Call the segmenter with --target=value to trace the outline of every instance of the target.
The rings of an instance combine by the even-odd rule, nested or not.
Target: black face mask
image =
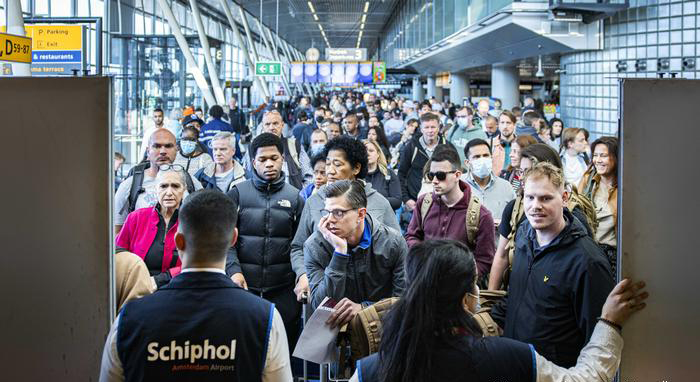
[[[317,123],[320,123],[325,119],[321,116],[317,116],[315,120],[316,120]]]

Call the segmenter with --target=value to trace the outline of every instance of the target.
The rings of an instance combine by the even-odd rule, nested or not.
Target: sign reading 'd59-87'
[[[31,39],[26,37],[0,33],[0,61],[7,61],[23,63],[31,63],[32,59],[32,43]]]

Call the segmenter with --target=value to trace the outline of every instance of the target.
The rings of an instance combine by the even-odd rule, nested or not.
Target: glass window
[[[73,15],[72,4],[72,0],[51,0],[51,16],[56,17],[70,17]]]
[[[101,0],[89,0],[90,5],[91,9],[91,17],[103,17],[104,15],[104,2]]]
[[[77,0],[77,10],[76,15],[79,17],[89,17],[90,15],[89,0]]]
[[[48,0],[35,0],[35,10],[34,8],[35,15],[49,15],[49,4]]]

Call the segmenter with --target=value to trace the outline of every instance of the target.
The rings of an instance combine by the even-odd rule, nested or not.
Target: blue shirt
[[[359,243],[356,248],[360,248],[365,250],[370,247],[372,242],[371,229],[370,225],[366,217],[364,223],[365,225],[362,237]],[[344,254],[336,251],[333,253],[342,256],[349,256],[349,254]]]

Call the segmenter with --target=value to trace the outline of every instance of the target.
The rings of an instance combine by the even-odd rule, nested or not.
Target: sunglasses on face
[[[436,176],[439,181],[443,181],[447,178],[447,174],[451,174],[457,172],[455,171],[450,171],[446,172],[442,171],[437,171],[439,172],[428,172],[427,175],[428,178],[431,182]]]

